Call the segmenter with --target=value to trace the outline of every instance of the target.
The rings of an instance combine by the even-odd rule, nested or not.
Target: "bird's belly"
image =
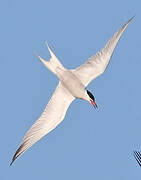
[[[59,72],[58,74],[60,75],[58,76],[63,85],[67,88],[67,89],[74,97],[82,99],[84,97],[85,91],[85,87],[81,82],[73,73],[68,70],[64,72],[61,71],[61,73]]]
[[[85,87],[82,86],[79,81],[75,80],[75,81],[72,79],[67,80],[69,81],[64,81],[62,82],[64,85],[74,97],[78,98],[82,98],[84,95],[85,91]]]

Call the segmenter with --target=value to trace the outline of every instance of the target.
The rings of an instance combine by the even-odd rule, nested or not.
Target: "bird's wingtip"
[[[141,153],[138,151],[133,151],[133,153],[134,157],[139,165],[140,167],[141,165]]]
[[[133,16],[128,20],[127,24],[128,24],[134,19],[136,15]]]
[[[16,159],[17,158],[15,154],[10,164],[10,167]]]
[[[10,166],[13,164],[14,160],[12,160],[12,163],[11,161]]]

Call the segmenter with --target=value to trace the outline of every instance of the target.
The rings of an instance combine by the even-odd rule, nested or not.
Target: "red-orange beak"
[[[90,98],[91,103],[94,107],[95,109],[98,108],[97,104],[92,100]]]

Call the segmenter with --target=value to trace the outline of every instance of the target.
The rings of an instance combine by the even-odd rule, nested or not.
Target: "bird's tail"
[[[56,69],[59,68],[64,69],[64,67],[55,55],[52,51],[47,43],[46,44],[50,53],[51,57],[49,61],[47,61],[42,58],[35,53],[35,54],[46,67],[55,74],[56,74]]]

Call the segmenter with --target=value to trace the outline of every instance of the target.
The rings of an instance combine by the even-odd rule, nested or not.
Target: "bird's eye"
[[[92,100],[95,101],[95,99],[93,95],[90,91],[87,90],[87,93]]]

